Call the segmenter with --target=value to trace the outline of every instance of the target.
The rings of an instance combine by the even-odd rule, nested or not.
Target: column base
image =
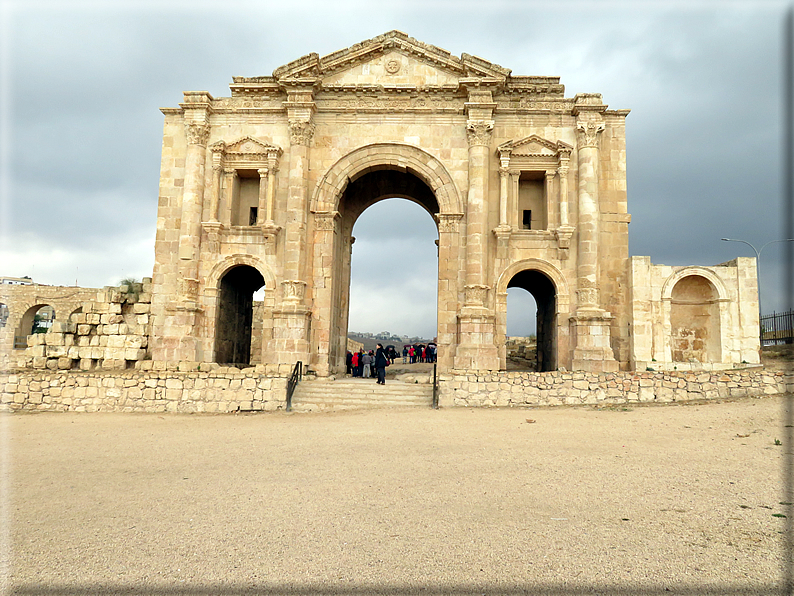
[[[611,313],[597,308],[578,310],[574,316],[570,317],[571,335],[575,346],[571,366],[572,370],[577,370],[591,372],[618,372],[620,363],[615,359],[610,340],[610,326],[613,318]]]
[[[273,311],[273,335],[268,348],[273,363],[281,365],[293,365],[300,360],[306,368],[309,364],[310,352],[309,331],[311,316],[310,309],[299,303],[293,303],[285,301]]]
[[[494,326],[495,318],[486,308],[472,307],[464,307],[459,317],[459,328],[461,341],[457,347],[453,367],[458,370],[491,371],[499,370],[499,361],[498,350],[494,342]]]

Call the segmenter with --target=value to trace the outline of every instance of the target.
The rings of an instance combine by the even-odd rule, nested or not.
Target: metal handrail
[[[439,389],[437,373],[437,364],[438,363],[434,362],[433,373],[433,390],[432,409],[438,409],[438,397]]]
[[[299,381],[301,381],[303,376],[302,367],[302,362],[297,360],[287,384],[286,405],[286,411],[291,411],[293,393]]]

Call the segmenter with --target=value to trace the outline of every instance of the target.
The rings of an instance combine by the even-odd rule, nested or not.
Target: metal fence
[[[788,344],[794,343],[794,311],[790,310],[782,313],[773,312],[771,315],[765,315],[761,317],[761,342],[762,346]]]

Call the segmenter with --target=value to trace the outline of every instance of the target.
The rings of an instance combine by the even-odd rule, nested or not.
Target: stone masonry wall
[[[23,371],[0,375],[0,411],[153,412],[216,412],[220,413],[240,411],[284,409],[286,402],[286,378],[264,376],[253,368],[242,371],[235,368],[220,367],[211,372],[140,371],[80,372]]]
[[[286,408],[286,378],[264,374],[261,367],[239,370],[234,367],[217,367],[210,372],[169,370],[88,372],[78,371],[24,371],[0,374],[0,411],[163,412],[193,413],[198,412],[272,411]],[[794,392],[794,373],[771,372],[759,368],[728,372],[686,373],[644,372],[640,373],[514,372],[444,375],[440,380],[440,406],[445,407],[465,406],[484,407],[501,407],[549,405],[577,405],[606,403],[658,403],[694,400],[768,396]]]
[[[732,371],[695,373],[689,372],[631,372],[609,373],[557,372],[538,373],[530,372],[504,372],[445,375],[441,377],[439,402],[440,406],[487,406],[570,405],[631,402],[658,403],[694,400],[768,396],[794,392],[794,373],[775,372],[756,368]]]

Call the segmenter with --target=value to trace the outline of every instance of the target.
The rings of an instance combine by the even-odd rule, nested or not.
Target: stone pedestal
[[[571,328],[571,335],[575,346],[572,362],[572,369],[593,372],[615,372],[619,370],[619,364],[615,359],[610,343],[610,325],[613,318],[609,312],[598,309],[581,310],[569,319]]]
[[[303,362],[306,367],[309,363],[309,330],[311,318],[311,311],[303,305],[297,304],[284,303],[273,311],[273,334],[269,347],[269,352],[272,356],[273,363],[277,364],[287,372],[298,361]]]

